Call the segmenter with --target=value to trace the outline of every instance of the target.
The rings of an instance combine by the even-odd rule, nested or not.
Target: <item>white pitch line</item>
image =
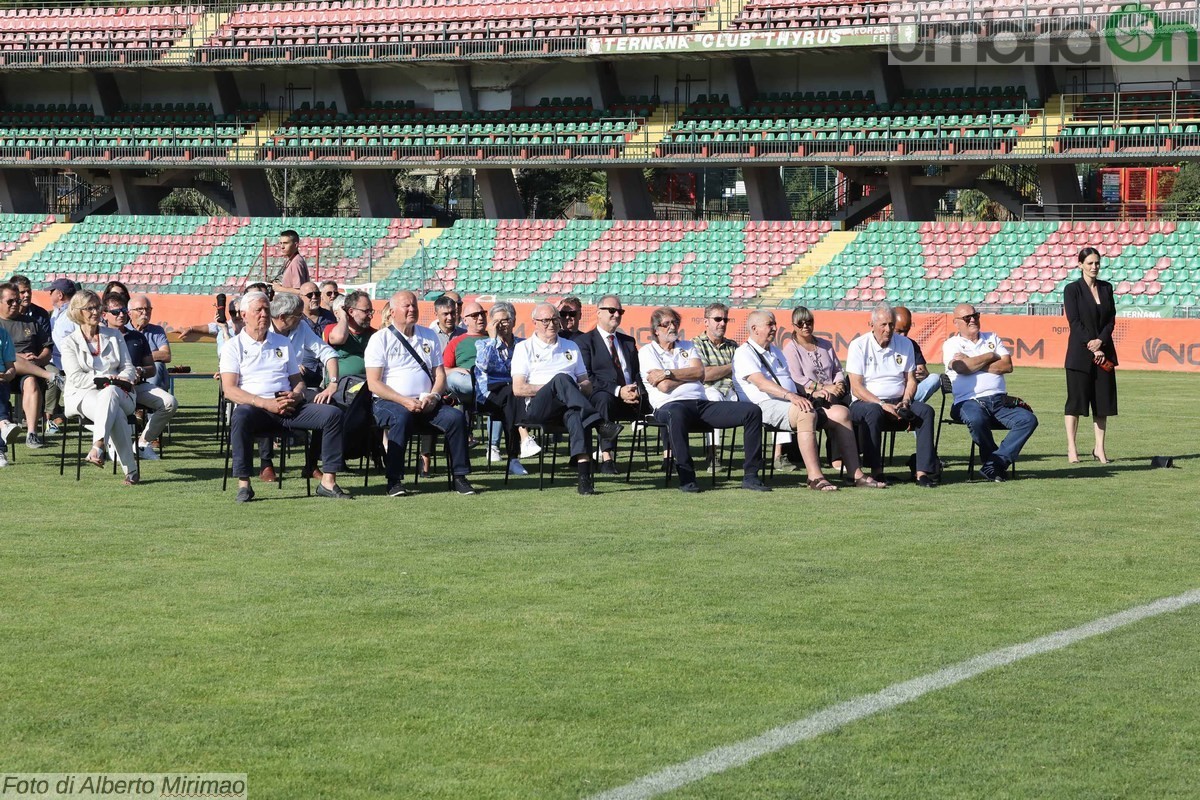
[[[893,685],[873,694],[861,696],[825,709],[803,719],[769,730],[758,736],[712,750],[702,755],[640,778],[626,785],[593,796],[592,800],[645,800],[728,770],[800,742],[809,740],[859,720],[894,708],[917,699],[928,693],[953,686],[985,672],[1041,654],[1051,652],[1145,619],[1177,611],[1200,603],[1200,588],[1179,595],[1162,599],[1026,642],[980,655],[935,672]]]

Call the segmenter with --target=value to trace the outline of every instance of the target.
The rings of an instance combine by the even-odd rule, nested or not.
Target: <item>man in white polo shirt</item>
[[[850,344],[845,367],[854,401],[850,408],[851,420],[865,430],[863,461],[871,468],[875,480],[882,480],[881,437],[885,426],[894,429],[916,428],[916,485],[926,488],[936,488],[937,457],[934,442],[934,410],[927,404],[913,399],[917,390],[914,353],[910,339],[894,335],[896,314],[890,305],[882,303],[873,310],[871,317],[871,331],[858,337]]]
[[[254,438],[280,429],[320,430],[324,472],[317,490],[318,496],[336,499],[354,499],[337,485],[336,474],[344,469],[342,450],[342,413],[337,407],[305,402],[303,381],[294,346],[287,338],[270,330],[270,302],[263,292],[249,292],[239,301],[246,327],[223,346],[220,358],[220,376],[225,397],[237,405],[230,418],[230,443],[234,476],[238,478],[237,502],[247,502],[255,498],[249,480]]]
[[[602,437],[615,437],[619,427],[616,423],[607,423],[590,398],[592,387],[578,344],[557,335],[562,322],[554,305],[543,303],[533,308],[534,336],[520,342],[514,348],[511,363],[512,391],[515,398],[525,398],[525,411],[517,415],[518,420],[536,423],[561,422],[567,428],[571,458],[575,461],[578,473],[578,492],[582,495],[595,495],[592,471],[592,430],[596,429]]]
[[[745,402],[712,401],[707,398],[704,384],[705,368],[690,345],[679,343],[680,315],[672,308],[658,308],[652,313],[650,322],[653,340],[639,350],[639,362],[649,401],[654,410],[654,418],[667,426],[671,450],[678,469],[681,491],[688,493],[700,492],[690,451],[688,433],[706,426],[714,430],[744,427],[744,467],[743,488],[758,491],[770,491],[757,474],[762,469],[761,438],[762,413],[758,406]]]
[[[444,434],[448,448],[453,487],[461,495],[473,495],[476,491],[466,477],[471,472],[467,447],[467,424],[464,414],[458,409],[442,403],[446,382],[440,341],[433,330],[417,325],[418,303],[414,292],[400,291],[391,297],[392,324],[374,333],[367,344],[364,359],[368,387],[374,396],[374,415],[379,425],[387,428],[388,444],[385,461],[389,496],[398,497],[407,494],[403,484],[404,468],[409,439],[413,432],[426,433],[436,430]]]
[[[807,485],[815,491],[837,491],[837,487],[825,478],[821,470],[815,435],[816,411],[809,399],[803,395],[791,378],[783,354],[774,343],[777,324],[772,313],[757,310],[747,316],[748,338],[735,352],[733,362],[734,386],[739,399],[753,403],[761,409],[763,422],[779,430],[794,431],[807,474]]]
[[[1031,410],[1008,397],[1004,375],[1013,370],[1011,354],[995,334],[980,332],[980,314],[969,304],[959,304],[954,311],[955,334],[943,344],[943,360],[953,388],[954,402],[951,413],[953,418],[966,424],[981,453],[981,474],[988,480],[1002,482],[1006,480],[1006,472],[1037,427],[1038,420]],[[997,448],[992,432],[997,426],[1009,431],[1002,444]]]

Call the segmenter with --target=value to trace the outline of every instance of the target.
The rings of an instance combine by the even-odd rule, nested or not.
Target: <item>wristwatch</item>
[[[664,371],[664,376],[663,376],[665,380],[674,380],[674,375],[672,369],[668,369]]]

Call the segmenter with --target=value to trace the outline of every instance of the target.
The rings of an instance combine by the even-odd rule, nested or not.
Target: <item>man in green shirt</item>
[[[336,322],[325,328],[323,338],[336,351],[340,376],[356,375],[365,376],[364,354],[368,341],[375,330],[370,324],[374,314],[374,310],[369,295],[362,291],[353,291],[346,296],[344,305],[335,311]]]

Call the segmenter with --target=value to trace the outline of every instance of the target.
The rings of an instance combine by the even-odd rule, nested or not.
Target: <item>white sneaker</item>
[[[154,450],[152,445],[148,443],[140,443],[138,456],[142,460],[147,460],[151,461],[160,459],[159,454]]]
[[[535,439],[531,437],[523,440],[520,449],[520,458],[529,458],[538,455],[542,449]]]
[[[488,450],[488,463],[497,463],[504,460],[497,446],[490,446]]]
[[[518,459],[510,459],[508,465],[508,474],[516,476],[525,476],[529,474],[523,466]]]
[[[19,427],[10,421],[5,420],[0,423],[0,437],[6,445],[12,443],[19,431]]]
[[[0,452],[0,468],[8,467],[8,461],[6,452]]]

